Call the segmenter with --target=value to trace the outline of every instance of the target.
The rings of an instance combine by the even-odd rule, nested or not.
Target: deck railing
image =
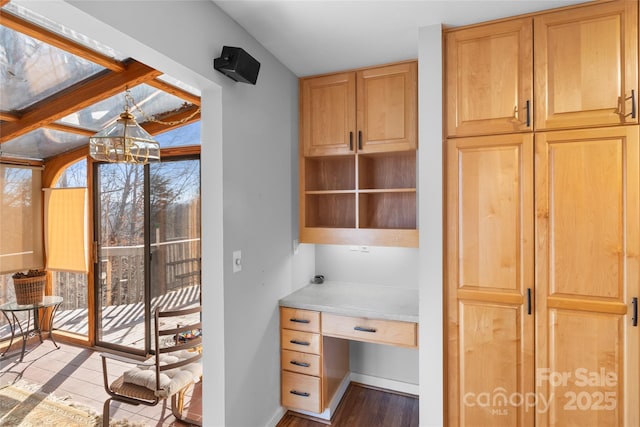
[[[98,286],[101,291],[101,307],[136,304],[144,301],[144,248],[141,244],[134,246],[121,246],[101,247],[100,270],[102,272]],[[152,298],[200,285],[201,277],[200,238],[170,241],[151,245],[151,258],[150,265]],[[78,316],[87,316],[88,301],[91,296],[88,291],[86,274],[63,272],[56,272],[52,275],[53,285],[53,294],[61,296],[65,299],[58,312],[74,312],[78,315],[69,316],[68,330],[79,333],[78,324],[87,322],[79,320]],[[0,304],[15,299],[11,275],[0,276]],[[10,334],[6,320],[0,315],[0,340]],[[64,323],[56,321],[55,327],[62,330],[67,330]]]

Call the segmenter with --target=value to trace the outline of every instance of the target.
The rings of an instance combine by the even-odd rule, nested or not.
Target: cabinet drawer
[[[295,331],[286,329],[281,329],[281,348],[285,350],[291,350],[308,353],[320,354],[320,335],[313,333],[299,331]]]
[[[303,331],[320,333],[320,313],[315,311],[304,310],[285,307],[280,307],[280,324],[281,328]]]
[[[343,316],[322,313],[322,331],[324,335],[361,341],[411,347],[417,347],[417,324],[412,322],[395,321]]]
[[[318,355],[311,354],[288,350],[282,350],[281,357],[281,368],[288,371],[301,373],[307,375],[320,376],[321,372],[320,361],[320,356]]]
[[[300,409],[318,413],[322,412],[321,403],[321,379],[317,377],[284,371],[282,371],[281,394],[281,402],[282,406],[295,409]]]

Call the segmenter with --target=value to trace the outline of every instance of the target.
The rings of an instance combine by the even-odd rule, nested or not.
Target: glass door
[[[166,310],[179,309],[199,305],[201,287],[200,268],[201,256],[200,247],[200,161],[196,159],[186,160],[166,161],[150,164],[150,245],[151,253],[149,270],[150,274],[151,316],[157,307]],[[194,323],[198,320],[186,319],[184,323]]]
[[[147,166],[119,164],[97,164],[95,172],[95,179],[97,262],[96,266],[97,302],[96,340],[100,345],[134,353],[147,353],[151,350],[152,314],[157,306],[163,309],[182,308],[200,304],[200,159],[182,159],[165,159],[160,163],[153,163]]]
[[[120,348],[125,351],[137,353],[145,353],[147,348],[148,325],[145,306],[147,265],[145,254],[148,250],[145,244],[145,227],[146,183],[144,166],[132,164],[97,164],[95,171],[95,229],[97,246],[96,281],[96,340],[101,345]]]

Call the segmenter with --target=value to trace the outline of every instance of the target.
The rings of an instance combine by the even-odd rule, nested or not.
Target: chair
[[[105,353],[101,354],[105,390],[111,397],[105,401],[103,408],[103,427],[109,427],[111,400],[130,404],[153,406],[170,397],[172,413],[178,419],[194,425],[201,425],[201,422],[183,417],[184,396],[189,387],[198,379],[202,377],[201,352],[201,306],[192,308],[168,311],[154,310],[155,335],[155,355],[144,362],[116,355]],[[114,381],[109,383],[107,364],[108,358],[135,365],[132,369],[126,371]],[[160,319],[174,318],[176,327],[169,328],[163,327],[167,322]]]

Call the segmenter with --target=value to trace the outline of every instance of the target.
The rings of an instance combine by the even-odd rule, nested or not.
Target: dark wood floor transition
[[[418,426],[418,414],[419,402],[417,397],[372,388],[351,382],[337,410],[331,424],[332,427],[411,427]],[[302,417],[290,411],[278,423],[277,427],[326,427],[325,423]]]

